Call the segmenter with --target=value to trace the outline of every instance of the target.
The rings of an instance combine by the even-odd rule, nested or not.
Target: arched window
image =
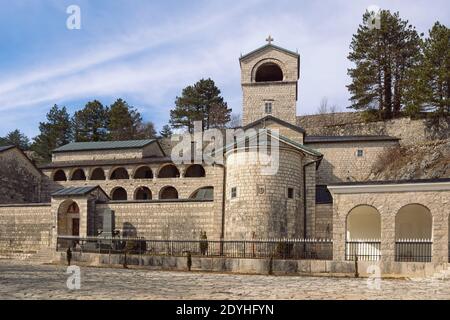
[[[195,164],[188,167],[185,173],[185,177],[205,177],[205,172],[204,167],[198,164]]]
[[[73,173],[71,179],[72,180],[76,181],[79,180],[86,180],[86,176],[83,170],[81,169],[76,169]]]
[[[127,193],[125,189],[121,187],[116,187],[118,188],[113,189],[111,193],[111,199],[114,200],[120,200],[122,201],[127,200]]]
[[[91,180],[106,180],[104,170],[101,168],[97,168],[95,169],[94,169],[91,175],[90,181]]]
[[[374,261],[380,259],[381,251],[381,216],[377,209],[368,205],[359,205],[351,210],[347,216],[346,231],[346,260],[354,260],[357,256],[359,260]]]
[[[149,188],[145,187],[140,187],[136,189],[134,199],[137,200],[151,200],[152,198],[152,194]]]
[[[265,63],[258,67],[255,77],[255,82],[263,82],[282,81],[283,79],[283,73],[281,69],[277,64],[270,62],[266,63]]]
[[[424,206],[419,204],[408,204],[400,209],[396,215],[395,220],[395,261],[404,262],[431,262],[432,256],[432,216],[430,210]]]
[[[129,175],[126,169],[122,167],[115,169],[112,173],[110,177],[111,180],[128,179],[129,179]]]
[[[138,168],[135,173],[134,175],[134,179],[151,179],[153,178],[153,174],[151,169],[147,166],[143,166],[139,168]]]
[[[159,199],[178,199],[178,192],[174,187],[170,186],[166,186],[160,190],[159,197]]]
[[[207,186],[209,187],[203,187],[198,189],[193,193],[191,195],[189,198],[190,199],[201,200],[213,200],[214,198],[214,188],[211,186]]]
[[[54,181],[67,181],[67,178],[65,172],[62,170],[58,170],[54,173],[53,180]]]
[[[175,165],[170,164],[165,166],[160,169],[158,174],[158,178],[175,178],[180,176],[180,175],[179,171]]]
[[[419,204],[410,204],[401,208],[398,212],[395,219],[395,236],[396,240],[403,239],[416,239],[431,240],[432,236],[432,216],[428,208]]]

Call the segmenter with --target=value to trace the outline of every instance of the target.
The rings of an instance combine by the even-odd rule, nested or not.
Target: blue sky
[[[323,96],[343,110],[349,105],[346,86],[349,82],[346,69],[352,65],[346,60],[352,35],[356,30],[366,7],[375,4],[382,8],[400,12],[401,17],[410,21],[421,32],[425,32],[438,20],[449,26],[450,4],[447,0],[419,1],[355,1],[286,1],[282,0],[200,1],[97,0],[93,1],[37,0],[0,0],[0,111],[2,116],[0,137],[17,127],[32,138],[38,133],[38,125],[53,104],[64,105],[72,112],[83,107],[88,100],[97,99],[108,105],[120,96],[139,109],[145,120],[153,121],[159,129],[166,123],[175,98],[183,88],[203,77],[211,77],[219,87],[234,113],[241,113],[242,96],[240,86],[239,56],[264,44],[268,33],[275,38],[275,44],[301,53],[301,70],[297,114],[314,114]],[[74,4],[81,8],[81,30],[67,30],[66,25],[67,16],[66,8]]]

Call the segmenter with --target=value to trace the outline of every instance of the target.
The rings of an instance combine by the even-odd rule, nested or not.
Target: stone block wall
[[[264,101],[272,101],[272,115],[285,121],[296,124],[296,116],[297,84],[299,76],[299,60],[297,55],[290,54],[272,47],[253,54],[241,60],[241,80],[243,92],[243,125],[253,122],[265,116]],[[278,65],[283,73],[283,82],[277,82],[255,83],[255,76],[257,69],[265,63],[273,63]]]
[[[331,143],[326,143],[308,144],[308,147],[313,148],[323,154],[324,156],[317,172],[317,184],[328,184],[340,182],[357,181],[364,181],[369,178],[373,164],[377,161],[378,157],[386,148],[398,146],[398,143],[394,141],[373,141],[371,142],[353,142]],[[357,154],[357,150],[363,150],[363,156],[358,158]]]
[[[333,235],[333,204],[316,204],[315,235],[316,238],[327,239],[331,239]]]
[[[402,145],[409,145],[428,140],[441,139],[446,139],[450,138],[450,117],[432,120],[426,119],[421,119],[415,120],[407,117],[383,121],[371,122],[365,122],[360,112],[344,112],[330,114],[297,116],[297,125],[305,129],[309,135],[341,136],[344,135],[387,135],[399,138]]]
[[[225,238],[234,240],[255,238],[259,239],[287,237],[292,238],[302,236],[303,199],[304,200],[302,167],[303,159],[303,154],[293,149],[280,146],[278,170],[273,174],[264,175],[262,170],[263,165],[257,162],[257,152],[250,150],[248,152],[240,151],[227,154],[226,164],[227,168],[226,183]],[[293,198],[288,198],[288,188],[293,188]],[[236,188],[236,197],[232,197],[232,188]]]
[[[0,205],[0,252],[7,252],[12,250],[16,252],[31,253],[37,252],[41,248],[50,246],[53,226],[51,207],[49,203],[45,204],[36,204]]]
[[[343,193],[332,192],[334,204],[333,211],[333,260],[345,260],[346,230],[347,216],[352,209],[360,205],[367,205],[371,206],[377,210],[381,217],[381,245],[382,261],[393,262],[395,255],[395,219],[398,212],[402,207],[411,204],[419,204],[428,208],[432,216],[432,263],[448,262],[449,219],[450,209],[450,191],[415,191],[389,192],[351,193],[349,194]]]
[[[21,152],[18,149],[14,148],[0,153],[0,204],[15,203],[36,203],[42,201],[41,196],[43,176]]]
[[[216,210],[215,202],[209,201],[192,201],[189,202],[120,202],[101,204],[96,204],[96,212],[99,216],[104,209],[109,208],[115,211],[115,220],[116,229],[120,229],[130,236],[144,237],[148,239],[178,239],[182,240],[199,239],[200,231],[206,231],[209,240],[219,240],[221,229],[221,213]],[[96,221],[102,221],[99,217]]]

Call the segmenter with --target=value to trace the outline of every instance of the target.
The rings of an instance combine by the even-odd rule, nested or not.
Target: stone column
[[[395,216],[396,212],[390,212],[389,210],[377,208],[381,216],[381,260],[384,262],[390,262],[395,261]]]
[[[449,258],[448,243],[449,239],[448,235],[449,231],[449,226],[448,217],[449,215],[448,202],[445,204],[444,194],[442,194],[442,199],[436,198],[436,203],[441,204],[436,208],[431,209],[432,219],[433,223],[432,228],[433,243],[432,248],[432,262],[439,263],[444,263],[448,262]]]
[[[333,260],[338,261],[345,261],[345,241],[346,227],[345,229],[346,223],[346,218],[347,212],[340,212],[340,195],[333,194]]]

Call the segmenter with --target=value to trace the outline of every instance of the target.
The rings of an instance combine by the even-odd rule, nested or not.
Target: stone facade
[[[398,146],[398,142],[394,141],[360,141],[356,142],[320,143],[307,144],[324,155],[323,159],[317,171],[317,183],[326,185],[339,182],[358,181],[366,181],[370,175],[372,167],[379,157],[386,149]],[[362,156],[358,156],[358,150],[362,150]]]
[[[359,113],[352,114],[350,124],[342,114],[296,119],[297,86],[299,75],[299,54],[268,44],[240,58],[244,113],[243,117],[244,129],[258,134],[250,136],[258,145],[236,146],[228,145],[222,151],[226,158],[223,164],[174,164],[169,154],[174,142],[167,143],[163,149],[159,141],[133,141],[133,148],[125,148],[123,142],[88,143],[84,150],[79,144],[66,146],[54,153],[52,162],[38,169],[16,148],[0,152],[0,180],[0,203],[16,202],[16,204],[0,205],[0,239],[7,239],[2,243],[20,250],[37,250],[43,246],[57,247],[57,236],[98,236],[102,225],[102,214],[106,208],[115,211],[115,224],[122,236],[142,237],[149,240],[168,239],[190,240],[199,238],[201,232],[205,232],[210,240],[241,240],[277,238],[333,238],[333,255],[337,263],[344,262],[346,246],[346,216],[357,205],[369,205],[380,212],[382,225],[381,240],[382,263],[394,260],[395,216],[400,209],[409,204],[419,204],[429,209],[432,215],[433,241],[433,263],[443,263],[448,257],[448,225],[450,188],[439,189],[439,183],[417,184],[402,191],[391,186],[393,192],[385,191],[383,184],[370,191],[367,186],[356,192],[342,192],[338,184],[367,180],[379,155],[400,144],[395,137],[402,138],[402,144],[414,143],[430,136],[424,122],[400,119],[381,124],[373,123],[366,127]],[[313,135],[337,134],[344,135],[361,135],[374,134],[378,137],[337,137],[332,142]],[[261,148],[269,146],[271,152],[260,154]],[[327,186],[332,192],[332,198],[323,193]],[[345,261],[344,268],[351,268],[354,264]],[[42,202],[30,206],[21,202]],[[261,140],[262,134],[275,138]],[[270,171],[264,161],[268,162],[275,171]],[[328,123],[320,128],[322,120]],[[310,253],[321,255],[314,249]]]
[[[343,112],[339,113],[301,116],[297,116],[297,124],[308,132],[309,135],[339,136],[350,135],[385,135],[399,138],[402,145],[411,145],[425,141],[450,138],[450,117],[434,119],[419,119],[415,120],[407,117],[383,121],[369,122],[364,121],[361,112]]]
[[[5,252],[12,251],[24,253],[34,253],[40,250],[41,248],[50,246],[52,237],[53,227],[50,202],[40,204],[4,204],[0,205],[0,256],[4,255]]]
[[[245,125],[262,118],[267,115],[265,108],[265,102],[272,102],[272,111],[270,114],[289,123],[296,124],[297,83],[299,76],[299,58],[298,54],[288,52],[271,45],[268,45],[245,56],[240,59],[241,69],[241,81],[243,93],[243,125]],[[261,66],[268,63],[276,64],[281,69],[283,76],[282,81],[270,82],[256,82],[256,73]]]
[[[47,200],[43,193],[44,177],[32,162],[28,159],[26,155],[17,148],[10,148],[0,152],[0,204],[11,203],[35,203]]]
[[[270,175],[264,175],[264,165],[257,162],[259,152],[252,150],[244,150],[232,151],[227,155],[226,164],[227,171],[226,178],[226,188],[227,192],[225,204],[225,238],[232,239],[249,239],[253,237],[259,239],[281,237],[294,238],[303,235],[302,225],[303,209],[302,204],[304,200],[303,183],[303,176],[302,171],[297,169],[302,167],[304,155],[291,149],[280,146],[279,156],[279,168],[276,174]],[[288,195],[288,188],[292,189],[291,199]]]
[[[448,253],[450,202],[450,183],[445,183],[442,187],[438,186],[434,187],[435,191],[424,191],[422,186],[406,186],[399,185],[392,187],[384,185],[380,185],[369,191],[365,191],[368,187],[362,188],[354,187],[354,191],[348,191],[344,192],[338,188],[330,187],[333,195],[333,260],[345,260],[345,255],[347,217],[351,210],[358,206],[365,205],[371,206],[377,210],[381,218],[381,257],[382,261],[394,261],[395,253],[396,225],[396,216],[401,208],[411,204],[419,204],[427,208],[431,214],[432,218],[432,261],[437,263],[448,262]]]

